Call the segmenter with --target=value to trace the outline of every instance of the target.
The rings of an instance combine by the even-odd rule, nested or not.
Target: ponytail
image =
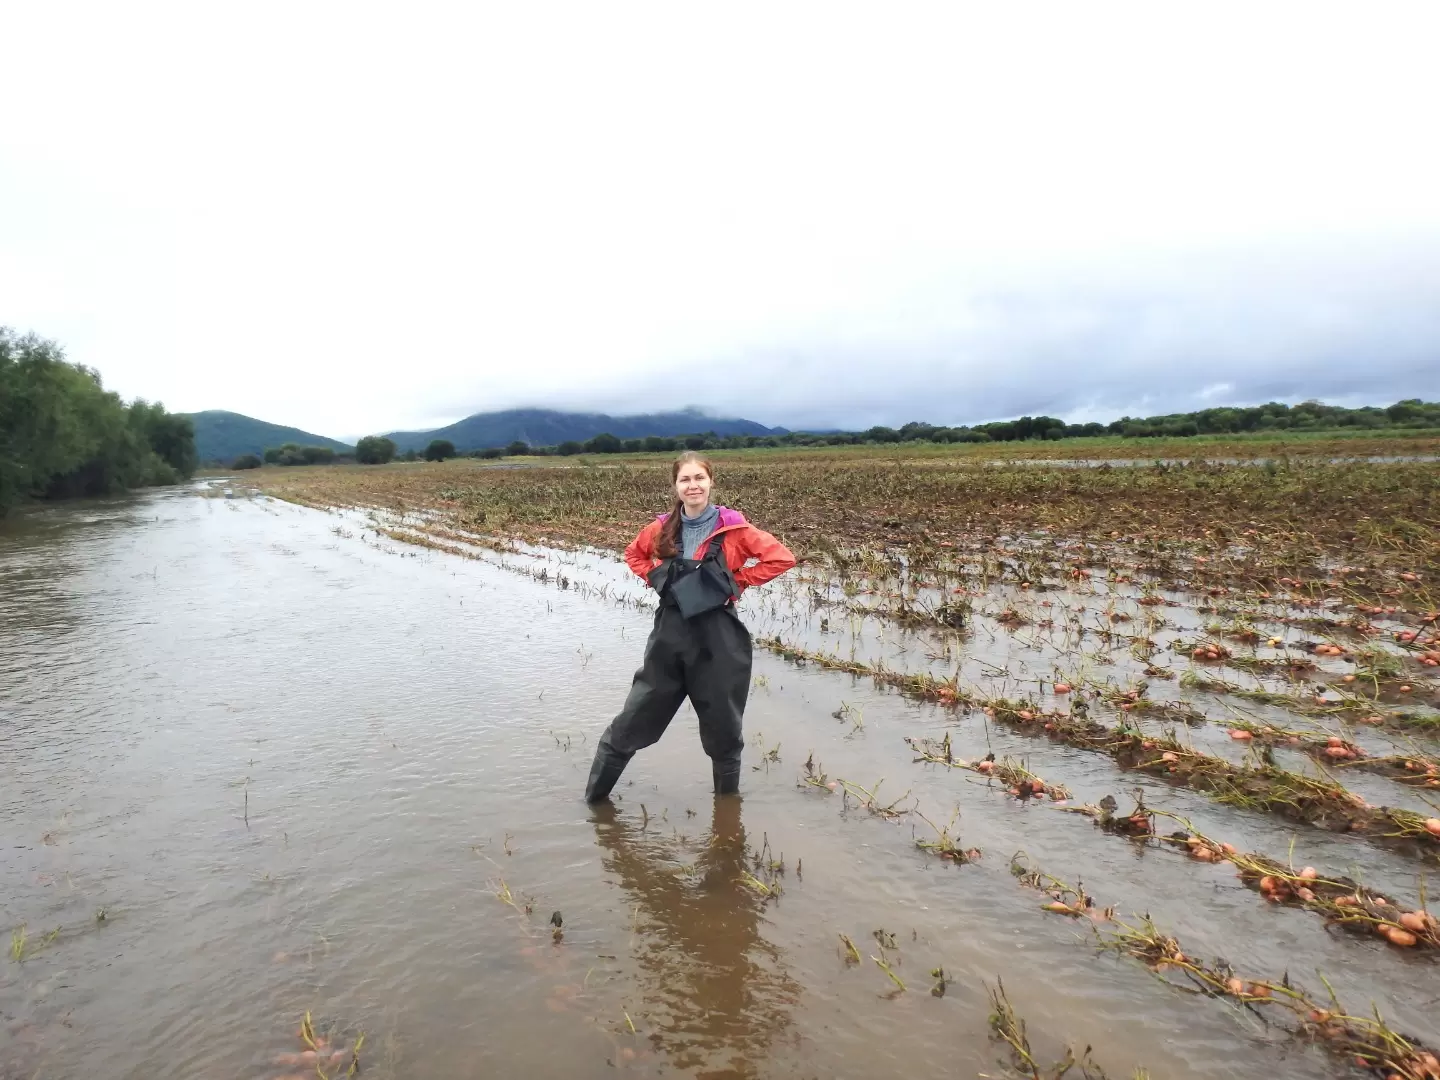
[[[661,527],[657,543],[656,552],[662,558],[673,558],[679,554],[680,535],[682,524],[684,506],[681,500],[677,499],[669,515]]]

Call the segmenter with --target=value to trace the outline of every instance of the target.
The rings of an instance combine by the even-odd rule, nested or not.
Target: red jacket
[[[740,590],[763,584],[794,567],[797,561],[792,553],[772,535],[750,524],[739,511],[720,506],[717,526],[697,552],[695,557],[702,558],[710,542],[718,536],[723,545],[726,562]],[[648,582],[648,573],[663,561],[656,553],[660,531],[670,514],[664,514],[645,527],[624,551],[624,559],[634,573]],[[750,559],[758,560],[754,565],[746,565]]]

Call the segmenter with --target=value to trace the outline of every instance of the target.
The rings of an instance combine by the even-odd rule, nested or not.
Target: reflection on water
[[[595,807],[595,836],[604,849],[604,869],[615,876],[635,909],[634,929],[646,936],[637,961],[643,974],[641,992],[658,1032],[654,1042],[672,1055],[673,1064],[707,1077],[759,1075],[777,1035],[789,1025],[800,988],[784,969],[781,952],[762,935],[765,898],[744,880],[750,864],[740,796],[715,796],[710,834],[699,846],[656,831],[634,828],[607,802]]]

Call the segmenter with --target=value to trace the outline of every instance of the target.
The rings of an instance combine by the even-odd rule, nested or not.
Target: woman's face
[[[709,503],[712,481],[705,467],[695,462],[687,462],[681,466],[676,478],[675,487],[676,496],[682,503],[687,514],[693,517],[705,508]]]

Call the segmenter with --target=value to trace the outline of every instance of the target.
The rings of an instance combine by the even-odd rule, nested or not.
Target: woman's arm
[[[772,535],[752,525],[749,525],[736,531],[736,541],[745,559],[757,559],[756,565],[746,566],[732,572],[736,582],[742,589],[762,585],[797,565],[795,557],[781,542]]]
[[[648,575],[657,563],[654,554],[656,536],[660,526],[659,521],[646,526],[626,548],[624,552],[624,559],[631,570],[649,585]]]

